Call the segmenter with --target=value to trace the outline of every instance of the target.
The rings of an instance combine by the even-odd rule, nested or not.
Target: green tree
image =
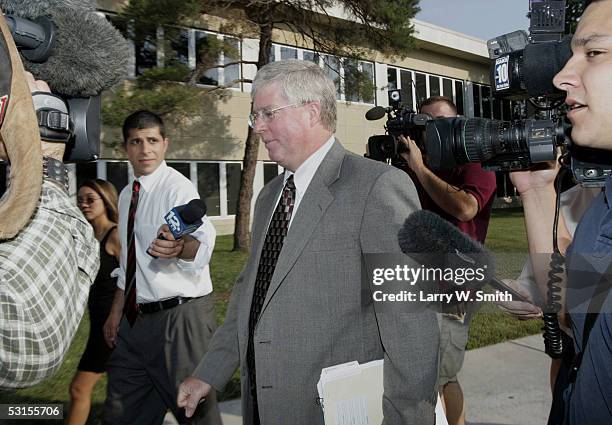
[[[371,100],[374,86],[359,72],[355,58],[361,57],[369,50],[376,50],[390,57],[403,57],[414,47],[413,28],[410,21],[418,11],[418,0],[183,0],[131,0],[121,13],[132,38],[140,42],[153,37],[158,26],[164,26],[165,49],[171,48],[172,32],[178,31],[177,24],[187,25],[198,20],[202,13],[229,18],[235,27],[227,31],[240,37],[259,39],[259,55],[257,61],[252,62],[258,69],[269,62],[274,28],[289,30],[315,51],[347,58],[344,65],[344,85],[352,99]],[[221,51],[231,54],[228,46],[212,44],[203,48],[201,59],[192,70],[182,64],[166,63],[166,70],[152,69],[139,78],[134,86],[119,93],[118,100],[105,109],[105,119],[112,124],[128,110],[153,104],[157,112],[168,113],[186,112],[197,96],[213,94],[224,87],[202,90],[193,88],[207,69],[216,66],[229,66],[229,64],[218,65],[216,59]],[[247,251],[250,245],[250,218],[253,184],[260,138],[249,129],[245,145],[234,236],[234,250]],[[241,82],[251,82],[243,78]]]

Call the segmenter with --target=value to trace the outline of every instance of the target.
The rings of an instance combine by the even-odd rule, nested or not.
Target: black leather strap
[[[60,97],[47,92],[34,92],[32,96],[42,140],[53,142],[68,143],[73,134],[71,126],[69,111],[66,102]]]
[[[43,178],[50,180],[58,184],[68,193],[69,188],[69,184],[68,171],[65,165],[60,161],[50,157],[43,157]]]

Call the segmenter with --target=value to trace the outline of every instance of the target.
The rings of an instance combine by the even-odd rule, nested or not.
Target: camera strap
[[[62,98],[53,94],[46,92],[34,92],[32,96],[41,137],[44,141],[64,143],[68,143],[72,135],[71,123],[67,104]]]

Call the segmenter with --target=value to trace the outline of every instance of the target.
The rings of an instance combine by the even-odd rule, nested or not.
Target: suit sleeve
[[[386,302],[384,306],[374,304],[381,341],[384,349],[384,387],[383,402],[384,424],[429,425],[435,424],[435,406],[437,398],[436,384],[437,378],[439,339],[439,328],[436,314],[432,311],[412,312],[402,303]],[[408,175],[391,167],[376,180],[369,194],[363,217],[360,240],[363,253],[401,253],[398,242],[398,233],[408,215],[420,208],[416,190]]]
[[[245,302],[244,297],[246,283],[245,278],[246,272],[251,265],[252,258],[249,256],[248,262],[233,287],[225,319],[223,323],[217,330],[214,335],[207,353],[191,375],[206,382],[213,386],[218,391],[223,391],[235,371],[240,366],[239,333],[238,314],[240,306]],[[262,193],[260,193],[255,205],[255,212],[259,211],[259,206]]]
[[[244,270],[237,280],[232,291],[226,316],[224,323],[217,329],[211,341],[209,350],[191,375],[206,382],[213,386],[218,391],[223,391],[235,371],[238,367],[240,363],[238,332],[238,309],[241,302],[244,278]]]

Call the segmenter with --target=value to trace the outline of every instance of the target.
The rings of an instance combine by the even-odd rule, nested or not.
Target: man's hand
[[[524,171],[517,171],[509,173],[512,182],[518,192],[522,195],[530,191],[535,190],[536,192],[540,189],[544,189],[553,185],[560,168],[558,161],[552,161],[538,164],[530,170]]]
[[[122,316],[122,312],[124,301],[124,291],[117,288],[110,313],[103,327],[103,333],[106,344],[113,349],[116,345],[117,334]]]
[[[50,143],[43,140],[41,146],[43,156],[51,157],[59,161],[63,161],[63,157],[65,148],[65,143]],[[33,75],[29,72],[25,72],[25,77],[31,92],[51,92],[50,88],[46,82],[41,80],[35,80]]]
[[[204,399],[208,395],[212,388],[211,385],[199,379],[193,377],[189,377],[180,384],[178,391],[177,404],[179,408],[184,407],[186,417],[191,417],[194,413],[201,399]]]
[[[166,258],[166,259],[179,257],[183,250],[185,242],[183,238],[175,240],[174,236],[167,225],[165,224],[158,229],[156,237],[149,247],[148,252],[152,255],[159,258]]]
[[[403,144],[408,150],[408,152],[404,152],[399,155],[407,162],[410,169],[417,174],[426,168],[424,164],[422,152],[415,142],[409,137],[401,135],[398,138],[399,142]]]
[[[541,318],[542,316],[542,311],[540,307],[536,306],[531,293],[520,285],[517,280],[509,279],[504,279],[503,282],[507,285],[515,290],[525,297],[525,298],[531,302],[516,301],[496,302],[497,307],[507,314],[511,315],[520,320],[527,320]],[[535,287],[533,290],[537,290]]]

